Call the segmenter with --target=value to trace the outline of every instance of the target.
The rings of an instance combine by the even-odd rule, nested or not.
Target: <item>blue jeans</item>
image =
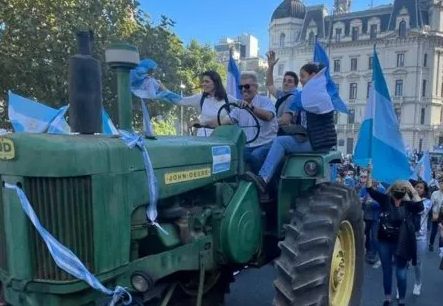
[[[376,220],[364,220],[365,224],[365,239],[366,259],[369,263],[373,264],[377,261],[378,241],[377,242],[378,221]]]
[[[399,300],[404,300],[406,292],[407,278],[407,261],[395,255],[395,253],[397,246],[397,242],[379,241],[378,246],[379,254],[382,266],[383,274],[383,283],[385,296],[391,296],[392,292],[392,279],[393,267],[396,266],[396,273],[399,296]]]
[[[299,142],[292,136],[277,136],[274,140],[267,156],[259,172],[259,176],[261,176],[267,183],[271,180],[276,170],[280,163],[283,159],[286,154],[301,152],[309,152],[313,151],[310,143],[308,140],[304,142]]]
[[[250,167],[253,173],[257,174],[263,163],[271,147],[272,142],[269,142],[269,143],[255,147],[245,147],[243,155],[244,160]]]
[[[422,271],[423,261],[426,251],[427,244],[427,240],[425,236],[424,238],[420,239],[417,239],[417,264],[414,268],[415,276],[415,284],[421,284],[422,282]]]

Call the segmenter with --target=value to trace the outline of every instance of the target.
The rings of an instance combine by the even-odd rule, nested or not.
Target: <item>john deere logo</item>
[[[14,158],[15,156],[15,149],[13,141],[11,139],[0,137],[0,159],[5,160],[9,160]]]

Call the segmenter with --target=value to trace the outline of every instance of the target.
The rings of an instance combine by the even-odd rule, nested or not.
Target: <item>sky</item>
[[[264,54],[267,50],[268,44],[268,28],[271,16],[273,12],[283,0],[165,0],[139,0],[140,4],[144,11],[148,13],[154,23],[158,23],[162,14],[174,20],[176,23],[174,31],[186,45],[193,39],[205,44],[213,45],[218,42],[220,38],[227,37],[235,37],[243,33],[248,33],[258,38],[259,42],[260,54]],[[351,9],[354,11],[369,8],[372,2],[374,6],[391,3],[393,0],[352,0],[352,4]],[[334,0],[304,0],[304,5],[312,5],[325,4],[331,9]]]

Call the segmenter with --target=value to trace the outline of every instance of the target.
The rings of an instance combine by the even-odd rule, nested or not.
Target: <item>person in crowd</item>
[[[378,246],[380,259],[382,264],[383,276],[383,282],[385,298],[383,305],[388,306],[392,304],[392,276],[394,265],[396,269],[397,282],[399,294],[398,306],[405,306],[405,301],[407,278],[407,269],[408,261],[412,260],[412,264],[416,265],[417,254],[416,247],[416,216],[423,211],[423,202],[420,198],[417,192],[408,181],[396,181],[388,189],[386,194],[378,191],[373,188],[373,182],[371,176],[371,166],[368,170],[367,190],[369,194],[374,200],[380,204],[381,211],[380,218],[380,223],[378,233]]]
[[[415,276],[415,282],[413,290],[413,294],[417,296],[421,295],[422,281],[422,277],[423,261],[426,249],[427,243],[427,217],[432,207],[432,203],[429,197],[429,191],[428,186],[425,181],[418,180],[420,181],[415,181],[413,185],[423,202],[424,210],[420,214],[419,222],[420,222],[419,228],[416,233],[417,249],[417,264],[414,268]]]
[[[348,170],[345,177],[344,181],[344,185],[352,189],[356,188],[357,187],[355,177],[355,173],[353,169],[352,170]]]
[[[295,131],[293,135],[286,135],[275,138],[257,177],[254,173],[246,172],[246,178],[254,182],[262,193],[266,193],[268,185],[285,155],[289,153],[319,151],[324,151],[329,150],[337,144],[337,136],[334,123],[333,115],[333,111],[322,114],[317,114],[306,111],[306,126],[300,125],[304,128]],[[304,65],[300,70],[300,83],[304,86],[321,70],[319,65],[312,63]],[[302,108],[302,105],[296,105],[295,108]],[[298,100],[294,98],[294,103]]]
[[[242,92],[243,100],[239,102],[240,108],[235,108],[231,111],[229,115],[222,118],[222,124],[238,124],[239,126],[250,127],[256,124],[252,116],[241,109],[247,107],[258,120],[260,125],[260,130],[257,139],[245,146],[244,153],[244,160],[255,174],[260,168],[273,141],[277,135],[278,125],[275,108],[271,100],[264,96],[258,95],[258,82],[256,74],[252,72],[243,72],[240,77],[240,83],[239,88]],[[246,128],[244,130],[247,139],[252,139],[256,132],[254,129]],[[216,126],[218,123],[212,120],[211,126]]]
[[[377,238],[378,222],[380,214],[380,204],[373,200],[370,196],[366,188],[368,177],[368,173],[366,170],[362,170],[360,174],[360,184],[363,188],[360,188],[359,195],[362,205],[363,213],[363,217],[365,224],[365,238],[366,260],[369,264],[373,265],[374,268],[378,268],[380,266],[380,262],[378,258],[378,245]],[[382,194],[386,191],[383,186],[374,180],[373,181],[372,189],[373,188]]]
[[[305,114],[301,112],[299,114],[289,108],[297,92],[297,88],[299,81],[298,75],[292,71],[285,71],[282,83],[282,90],[277,89],[274,85],[273,72],[275,66],[279,59],[276,56],[274,51],[270,51],[267,53],[268,67],[266,75],[266,85],[269,93],[277,99],[275,105],[279,127],[278,135],[286,135],[288,129],[297,124],[301,124],[301,121],[306,119]]]
[[[432,208],[432,221],[430,238],[428,247],[430,252],[434,252],[434,244],[435,240],[438,230],[438,218],[440,209],[443,203],[443,177],[438,178],[439,186],[439,190],[434,191],[431,196]]]

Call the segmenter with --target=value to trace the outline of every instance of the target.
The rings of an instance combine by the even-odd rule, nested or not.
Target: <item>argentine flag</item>
[[[411,178],[419,178],[426,182],[428,184],[431,182],[432,178],[432,170],[430,161],[429,152],[424,152],[423,156],[421,158],[418,162],[414,170],[414,174]]]
[[[338,112],[349,113],[346,105],[339,95],[337,88],[330,75],[329,66],[329,60],[327,54],[318,41],[315,43],[314,54],[314,62],[322,64],[326,67],[325,75],[326,81],[326,88],[327,92],[330,97],[333,106],[335,110],[340,111]]]
[[[228,65],[227,84],[226,88],[227,94],[234,97],[238,99],[242,99],[242,94],[239,88],[240,82],[240,72],[238,67],[233,57],[232,56],[232,52],[230,52],[230,56]]]
[[[58,110],[47,106],[38,102],[22,97],[10,91],[8,93],[9,99],[8,112],[8,116],[15,132],[42,133],[69,133],[69,127],[63,117],[66,112],[67,108],[63,107]]]
[[[306,83],[301,91],[296,91],[293,103],[290,105],[290,109],[295,111],[299,111],[303,110],[311,113],[318,114],[325,114],[330,112],[334,110],[331,98],[327,90],[327,85],[326,68],[324,68],[319,72]]]
[[[360,166],[366,166],[371,162],[373,166],[373,178],[378,181],[390,184],[397,180],[408,180],[411,175],[411,171],[406,153],[405,147],[384,77],[375,48],[374,48],[372,86],[370,90],[369,98],[366,107],[364,120],[360,129],[357,143],[355,148],[353,161]]]

